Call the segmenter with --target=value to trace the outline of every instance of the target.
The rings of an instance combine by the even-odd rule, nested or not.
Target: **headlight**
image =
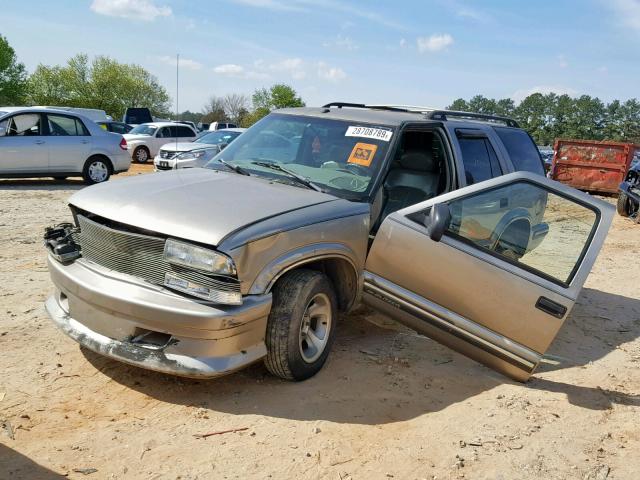
[[[200,152],[188,152],[180,155],[177,159],[178,160],[189,160],[196,159],[200,158],[204,156],[206,152],[202,151],[198,151]]]
[[[236,266],[229,257],[215,251],[175,240],[169,239],[165,242],[164,257],[168,262],[204,271],[222,275],[237,276]]]

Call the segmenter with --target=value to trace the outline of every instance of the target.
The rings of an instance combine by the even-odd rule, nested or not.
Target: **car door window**
[[[446,232],[456,238],[528,270],[533,270],[552,281],[565,285],[571,282],[598,223],[598,215],[592,208],[550,192],[540,186],[523,181],[470,195],[448,203],[451,214],[451,221]]]
[[[68,116],[51,114],[47,114],[48,125],[49,129],[49,135],[54,136],[86,136],[90,134],[79,119]]]
[[[163,127],[159,132],[157,136],[159,138],[170,138],[173,136],[171,131],[171,127]]]
[[[465,172],[466,183],[469,185],[493,178],[503,173],[498,161],[495,151],[488,139],[483,136],[468,136],[458,134],[458,140],[462,154],[462,158]]]
[[[5,121],[0,127],[4,127],[6,131],[6,136],[39,136],[42,134],[41,123],[41,114],[19,114],[21,115],[16,115]]]
[[[185,138],[192,138],[196,136],[194,132],[189,128],[187,127],[180,126],[175,128],[179,129],[178,130],[178,137]]]

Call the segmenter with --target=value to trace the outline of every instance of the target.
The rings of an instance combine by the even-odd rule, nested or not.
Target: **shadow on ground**
[[[31,479],[36,480],[60,480],[68,477],[54,472],[38,464],[29,458],[0,443],[0,478],[7,480],[11,479],[22,480]]]
[[[366,321],[364,317],[367,313],[360,312],[342,318],[332,354],[322,371],[313,378],[301,383],[284,382],[270,376],[261,364],[218,380],[200,381],[172,377],[128,366],[83,349],[89,362],[118,383],[165,402],[196,406],[233,414],[255,414],[299,420],[324,420],[341,423],[379,424],[407,420],[469,399],[483,392],[506,383],[519,384],[426,338],[407,331],[383,329]],[[552,348],[555,365],[543,364],[539,375],[523,385],[524,389],[548,391],[565,394],[570,403],[589,409],[602,410],[610,408],[615,403],[640,406],[640,396],[620,392],[553,381],[544,373],[563,368],[585,365],[605,356],[620,346],[637,338],[640,333],[640,301],[586,288]]]
[[[42,190],[46,191],[61,190],[78,190],[86,186],[83,180],[79,177],[74,177],[64,180],[56,180],[51,178],[29,179],[0,179],[0,190]]]

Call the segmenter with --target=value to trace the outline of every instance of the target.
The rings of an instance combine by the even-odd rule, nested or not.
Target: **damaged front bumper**
[[[632,183],[628,181],[620,183],[619,190],[626,194],[628,198],[632,199],[635,203],[637,208],[640,203],[640,183]]]
[[[259,360],[267,354],[264,340],[267,319],[271,306],[271,295],[246,296],[241,306],[221,307],[189,299],[156,286],[144,283],[126,275],[104,269],[82,259],[66,264],[61,263],[49,255],[48,266],[57,291],[47,301],[45,307],[50,317],[64,333],[85,347],[95,352],[135,366],[174,375],[196,378],[209,378],[228,374]]]

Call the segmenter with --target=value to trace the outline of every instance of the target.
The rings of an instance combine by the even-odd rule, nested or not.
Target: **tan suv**
[[[315,374],[324,364],[334,338],[339,315],[361,301],[431,337],[514,378],[524,381],[532,374],[571,309],[603,243],[612,218],[613,206],[544,177],[543,164],[532,139],[511,119],[466,113],[411,108],[334,103],[321,108],[281,109],[257,123],[203,167],[142,176],[78,191],[69,201],[74,222],[49,228],[45,235],[55,293],[45,304],[50,316],[67,335],[96,352],[144,368],[191,377],[215,377],[264,359],[268,370],[284,379],[303,380]]]

